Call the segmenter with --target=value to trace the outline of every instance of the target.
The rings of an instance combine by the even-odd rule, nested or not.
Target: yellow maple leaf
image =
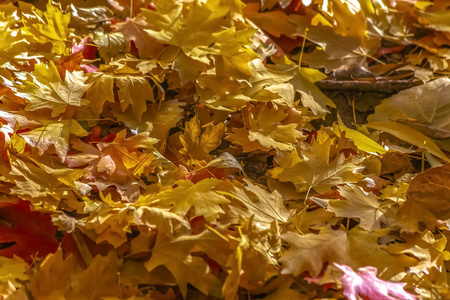
[[[239,233],[241,239],[240,244],[243,251],[243,261],[242,268],[244,272],[243,277],[242,286],[246,287],[251,290],[254,289],[256,290],[260,288],[262,282],[266,282],[274,276],[279,275],[279,271],[273,269],[279,262],[275,259],[279,257],[281,249],[280,229],[276,221],[273,222],[269,228],[261,228],[257,222],[254,222],[252,218],[248,218],[243,224]]]
[[[62,162],[65,160],[69,146],[69,139],[71,134],[79,137],[86,136],[88,133],[81,127],[77,121],[73,120],[63,120],[59,122],[43,122],[44,126],[32,130],[18,135],[25,139],[25,141],[33,147],[37,148],[40,156],[52,145],[53,145]]]
[[[17,256],[12,257],[14,258],[9,258],[1,256],[0,259],[0,295],[7,296],[15,289],[11,289],[11,286],[18,287],[22,286],[21,282],[28,280],[30,276],[26,273],[29,269],[29,266],[24,260]]]
[[[68,281],[70,285],[66,293],[66,299],[101,299],[106,296],[114,296],[120,294],[126,297],[129,292],[126,292],[121,285],[119,277],[120,273],[119,271],[124,259],[118,259],[116,251],[110,251],[106,256],[99,255],[95,256],[87,269],[77,273],[72,273]]]
[[[293,144],[297,144],[297,140],[302,138],[301,132],[296,129],[297,124],[293,123],[287,124],[280,123],[287,117],[287,113],[280,109],[270,108],[267,106],[262,106],[250,111],[248,114],[248,121],[249,129],[239,128],[233,128],[234,133],[226,138],[228,140],[236,144],[243,146],[243,151],[246,152],[257,150],[267,150],[274,148],[281,150],[288,150],[293,149]]]
[[[325,262],[345,263],[355,268],[370,265],[375,267],[380,271],[379,277],[388,280],[400,273],[404,272],[405,268],[417,264],[417,260],[413,257],[402,254],[392,255],[389,250],[391,246],[379,245],[379,238],[388,234],[391,229],[379,229],[373,232],[369,232],[356,227],[345,233],[342,227],[336,231],[327,227],[321,228],[319,234],[311,233],[300,235],[291,231],[282,235],[282,239],[291,245],[289,249],[279,261],[283,264],[282,274],[292,274],[296,276],[307,270],[314,277],[319,275]]]
[[[189,223],[181,217],[168,211],[168,209],[163,209],[155,207],[149,207],[143,204],[146,200],[141,200],[140,206],[130,203],[115,202],[111,200],[111,194],[107,194],[109,196],[101,198],[110,205],[106,207],[101,207],[97,210],[93,212],[86,218],[78,222],[79,228],[90,238],[97,243],[106,242],[117,248],[127,241],[127,235],[132,232],[131,226],[142,226],[151,230],[157,228],[159,233],[165,233],[172,236],[174,226],[181,226],[185,228],[189,228]]]
[[[81,98],[90,85],[85,83],[87,79],[83,71],[66,72],[65,77],[65,81],[62,81],[54,63],[50,62],[47,66],[43,63],[35,66],[35,70],[29,75],[29,80],[25,81],[22,85],[17,85],[14,87],[17,91],[16,95],[27,100],[28,104],[24,109],[32,111],[47,108],[52,110],[51,116],[55,117],[66,111],[68,106],[80,106],[88,102]]]
[[[89,106],[97,117],[98,117],[103,110],[103,107],[106,101],[114,103],[115,101],[113,89],[114,89],[114,76],[108,74],[95,72],[90,74],[89,79],[85,82],[91,86],[86,90],[85,98],[90,102]]]
[[[238,230],[239,236],[234,238],[230,244],[237,244],[233,252],[228,257],[226,265],[229,273],[222,287],[222,292],[226,300],[236,299],[236,294],[240,286],[252,290],[260,290],[262,282],[266,282],[272,277],[277,275],[278,271],[275,270],[274,266],[277,262],[273,255],[273,252],[278,252],[279,246],[279,234],[277,225],[270,228],[263,228],[250,216]],[[273,233],[277,238],[271,239]],[[275,221],[272,225],[276,224]]]
[[[346,260],[347,252],[346,253],[347,243],[347,239],[346,232],[342,230],[333,230],[326,228],[320,231],[320,234],[306,234],[301,236],[294,232],[288,232],[282,235],[282,239],[291,245],[289,249],[282,257],[280,261],[283,266],[282,274],[292,274],[296,276],[307,270],[314,277],[318,276],[325,262],[342,262]]]
[[[172,128],[184,117],[184,110],[179,107],[184,104],[175,100],[171,100],[161,103],[156,103],[147,106],[147,111],[143,113],[141,123],[134,117],[129,114],[118,114],[117,119],[122,122],[135,134],[147,132],[149,133],[151,137],[159,139],[159,143],[161,144],[165,142],[171,128]]]
[[[253,220],[258,223],[261,228],[268,228],[275,220],[280,224],[286,224],[289,220],[290,212],[284,207],[283,198],[279,192],[275,190],[271,193],[259,187],[251,182],[250,180],[244,179],[247,185],[245,187],[241,184],[237,182],[232,183],[228,181],[222,183],[218,192],[220,194],[225,195],[237,200],[245,206],[246,208],[236,205],[231,206],[230,210],[240,216],[240,217],[249,218],[253,215]]]
[[[56,252],[47,256],[40,264],[38,270],[31,279],[30,284],[30,290],[32,295],[37,299],[64,299],[64,296],[71,272],[77,269],[77,263],[75,257],[69,253],[65,258],[61,247]]]
[[[242,51],[242,47],[250,44],[250,40],[255,30],[246,25],[235,22],[229,15],[239,13],[238,9],[229,5],[225,5],[219,0],[214,0],[187,2],[181,2],[173,0],[167,1],[159,1],[155,3],[156,10],[143,9],[142,12],[148,22],[159,30],[144,30],[161,43],[180,47],[187,56],[205,63],[209,63],[209,59],[205,55],[210,54],[223,55],[230,57],[239,53]],[[239,29],[236,28],[240,25]]]
[[[295,26],[291,23],[289,23],[289,19],[287,14],[281,10],[276,10],[260,12],[260,3],[248,3],[243,10],[245,17],[249,19],[266,32],[278,38],[282,35],[291,36],[295,31]]]
[[[298,68],[296,63],[290,60],[285,55],[275,60],[277,63],[273,68],[276,70],[281,71],[291,76],[289,83],[293,87],[294,91],[299,93],[301,96],[301,101],[304,106],[310,108],[315,115],[323,117],[327,113],[329,113],[327,106],[335,108],[336,106],[331,99],[326,96],[314,83],[328,77],[318,70],[304,67]]]
[[[55,253],[50,255],[40,264],[39,268],[31,279],[31,293],[35,299],[102,299],[108,296],[114,296],[120,294],[124,296],[131,296],[125,289],[121,292],[122,287],[119,278],[120,270],[123,260],[118,258],[116,252],[110,251],[106,256],[98,255],[93,258],[86,269],[80,269],[74,256],[70,254],[64,257],[62,248]]]
[[[185,123],[185,130],[184,134],[180,136],[180,141],[184,147],[180,151],[182,154],[187,155],[194,159],[205,160],[211,157],[209,154],[212,150],[216,149],[221,143],[221,138],[225,132],[225,126],[222,122],[215,126],[211,124],[207,126],[205,131],[201,134],[200,122],[197,115],[190,120],[191,121]]]
[[[119,53],[125,52],[127,44],[123,35],[121,32],[113,32],[111,33],[99,33],[94,36],[94,41],[99,47],[99,55],[106,63],[110,63]]]
[[[211,178],[209,179],[205,179],[195,184],[188,180],[180,180],[176,182],[176,188],[160,192],[156,196],[156,203],[158,203],[164,207],[171,207],[171,211],[184,217],[188,211],[193,207],[194,211],[191,217],[202,216],[208,221],[213,222],[217,220],[220,213],[224,213],[221,204],[226,204],[230,202],[227,198],[215,192],[214,189],[220,181],[216,179]]]
[[[145,167],[151,165],[153,156],[152,153],[142,153],[140,149],[152,150],[154,145],[158,140],[150,137],[148,132],[142,133],[126,138],[127,132],[123,130],[116,135],[114,142],[99,142],[94,146],[75,138],[71,141],[72,147],[80,152],[75,154],[68,155],[65,162],[71,167],[76,167],[88,165],[85,169],[87,176],[98,176],[117,183],[125,183],[136,174],[140,175]]]
[[[140,123],[142,115],[147,109],[146,100],[154,101],[153,90],[150,84],[146,78],[138,76],[125,75],[116,77],[116,84],[119,89],[118,94],[121,110],[124,112],[130,104],[132,107],[133,114]]]
[[[352,139],[356,147],[361,150],[369,153],[376,154],[384,154],[388,151],[376,142],[360,132],[346,127],[342,121],[340,117],[338,119],[338,125],[334,124],[333,129],[336,135],[340,136],[343,131],[346,137]]]
[[[310,68],[318,69],[324,67],[327,73],[336,68],[342,65],[349,64],[367,65],[366,58],[375,54],[380,45],[381,39],[377,37],[374,38],[366,33],[363,26],[344,24],[340,23],[344,26],[337,30],[333,30],[328,27],[321,24],[315,24],[318,26],[311,26],[312,21],[309,17],[292,14],[289,17],[289,21],[294,24],[296,28],[294,36],[303,36],[307,27],[308,30],[306,38],[319,46],[313,53],[304,53],[302,57],[304,61],[308,62]],[[345,16],[341,16],[345,23],[351,21],[364,22],[362,13],[359,13],[356,20]],[[332,1],[338,4],[339,1]]]
[[[44,12],[31,5],[21,1],[19,4],[22,14],[22,20],[24,27],[20,29],[24,35],[28,36],[30,40],[43,44],[48,42],[52,43],[52,52],[56,54],[67,54],[68,50],[65,43],[70,41],[70,37],[74,30],[69,27],[71,17],[70,13],[63,14],[62,10],[57,7],[52,5],[52,1],[50,0],[49,1]]]
[[[12,62],[18,55],[23,53],[28,52],[28,48],[29,44],[24,38],[21,34],[19,29],[16,29],[18,26],[17,8],[11,3],[7,4],[0,4],[0,53],[3,53],[0,57],[0,66],[3,66]]]
[[[39,162],[34,160],[30,157],[32,162],[15,157],[11,157],[11,164],[10,179],[14,180],[16,185],[12,188],[10,193],[14,195],[20,195],[20,197],[27,200],[44,206],[46,210],[55,211],[62,201],[70,205],[74,205],[74,208],[78,208],[80,203],[72,202],[75,199],[73,191],[77,191],[76,182],[82,175],[86,171],[79,169],[73,169],[67,168],[63,165],[53,160],[48,161],[48,158],[41,157]]]
[[[366,192],[359,186],[350,184],[340,187],[338,187],[340,195],[346,199],[322,199],[315,197],[311,197],[312,200],[320,205],[325,207],[327,211],[334,212],[337,217],[359,218],[360,222],[359,226],[365,230],[372,231],[380,228],[380,221],[384,219],[383,215],[385,211],[381,206],[377,199],[376,195],[371,192]]]
[[[403,226],[403,230],[410,232],[419,231],[419,222],[423,223],[430,229],[435,227],[438,220],[447,220],[450,214],[449,211],[450,186],[449,181],[450,175],[450,163],[439,167],[431,168],[415,177],[410,183],[407,191],[406,200],[400,207],[398,213],[399,221]]]
[[[317,140],[313,140],[311,145],[306,145],[306,150],[294,150],[289,153],[280,153],[279,157],[276,159],[280,166],[269,171],[272,177],[284,182],[292,182],[299,192],[305,192],[312,188],[318,192],[323,193],[329,191],[333,185],[359,181],[362,177],[360,171],[364,168],[361,164],[364,158],[353,156],[346,159],[342,153],[330,162],[330,156],[331,140],[324,131],[319,131]]]
[[[176,56],[173,62],[173,69],[177,71],[179,75],[182,85],[183,85],[190,81],[195,82],[197,75],[201,72],[205,72],[207,69],[207,65],[199,61],[193,59],[189,57],[182,52]]]
[[[201,234],[189,236],[183,236],[173,239],[171,239],[164,235],[158,234],[156,242],[152,252],[151,259],[144,264],[149,273],[159,266],[165,266],[172,274],[175,278],[180,289],[182,295],[186,297],[188,283],[192,285],[206,295],[210,295],[214,297],[221,298],[221,283],[218,279],[210,273],[210,269],[208,265],[202,257],[195,255],[191,255],[192,252],[205,252],[222,266],[225,262],[228,245],[223,239],[216,234],[210,231],[203,231]]]

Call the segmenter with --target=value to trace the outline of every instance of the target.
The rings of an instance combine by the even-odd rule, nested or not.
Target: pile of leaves
[[[448,78],[450,54],[450,11],[446,0],[425,1],[255,0],[124,0],[22,1],[6,0],[0,6],[0,290],[1,299],[310,299],[323,298],[346,299],[449,299],[450,173],[450,82]],[[354,120],[338,116],[333,101],[319,88],[319,84],[365,91],[401,85],[381,102],[347,100]],[[336,121],[329,127],[322,121],[331,116]]]

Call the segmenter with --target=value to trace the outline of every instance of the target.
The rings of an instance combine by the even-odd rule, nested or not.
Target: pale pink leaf
[[[417,300],[418,298],[414,295],[409,293],[404,290],[405,283],[396,283],[382,280],[376,277],[377,273],[377,269],[375,267],[369,266],[358,269],[358,273],[355,273],[352,268],[346,265],[340,265],[336,263],[333,264],[345,273],[341,278],[342,283],[344,287],[344,295],[350,300],[357,300],[359,295],[369,299],[386,300],[394,300],[398,299],[405,300]]]

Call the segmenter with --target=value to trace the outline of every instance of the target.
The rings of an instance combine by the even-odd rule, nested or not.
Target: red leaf
[[[89,37],[87,37],[82,40],[80,44],[76,44],[74,43],[72,47],[72,53],[75,53],[81,51],[82,54],[85,59],[87,59],[91,60],[96,58],[97,47],[93,45],[93,40]]]
[[[403,51],[405,47],[406,46],[395,46],[397,47],[388,48],[380,47],[377,52],[374,56],[374,57],[379,58],[384,55],[389,54],[397,53]]]
[[[135,56],[138,57],[139,57],[139,55],[138,48],[137,48],[134,40],[131,40],[131,44],[130,42],[131,46],[130,53]]]
[[[92,128],[91,133],[87,136],[84,138],[84,142],[87,143],[97,141],[101,140],[100,139],[101,128],[99,126],[95,126],[97,127]]]
[[[59,243],[55,237],[57,228],[53,225],[50,217],[38,212],[30,211],[29,203],[19,199],[18,203],[0,203],[0,242],[5,246],[13,244],[8,247],[0,249],[0,256],[12,258],[14,254],[31,263],[33,256],[43,257],[57,250]]]
[[[189,180],[195,184],[196,183],[204,179],[213,178],[222,179],[225,175],[226,177],[226,171],[223,169],[212,167],[208,167],[204,168],[201,168],[197,170],[195,170],[191,173],[184,176],[184,179]]]

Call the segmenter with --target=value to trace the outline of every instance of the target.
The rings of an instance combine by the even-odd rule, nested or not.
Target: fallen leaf
[[[336,106],[331,99],[324,94],[314,83],[328,77],[318,70],[304,67],[299,68],[295,63],[284,56],[277,60],[276,61],[277,63],[274,68],[284,72],[293,77],[287,82],[292,85],[293,89],[301,95],[301,101],[304,106],[310,108],[315,115],[323,117],[325,114],[329,113],[328,107],[336,108]]]
[[[238,207],[233,207],[232,210],[237,212],[241,216],[253,217],[254,221],[259,223],[262,227],[269,227],[272,222],[276,221],[280,224],[284,224],[288,222],[291,215],[291,213],[284,205],[282,196],[276,190],[271,193],[259,187],[248,180],[243,180],[248,184],[244,187],[237,183],[235,185],[227,184],[222,185],[223,190],[217,192],[220,194],[232,197],[242,203],[247,209],[243,209]]]
[[[287,117],[287,114],[282,110],[269,109],[264,107],[259,110],[249,112],[249,129],[237,128],[233,130],[233,134],[227,137],[227,140],[242,146],[245,153],[246,152],[257,150],[268,150],[272,148],[283,150],[289,150],[293,148],[292,144],[296,143],[298,139],[302,138],[301,134],[297,129],[295,124],[280,124],[281,121]]]
[[[171,211],[184,217],[191,208],[195,209],[191,217],[202,216],[208,221],[212,222],[216,221],[219,215],[224,213],[224,212],[220,205],[229,203],[229,200],[214,191],[214,189],[220,180],[211,178],[202,180],[195,184],[188,180],[180,180],[176,182],[176,187],[172,189],[160,192],[157,196],[157,202],[166,207],[171,207]]]
[[[87,81],[87,83],[91,84],[89,88],[86,91],[85,98],[90,102],[89,105],[96,116],[99,116],[103,110],[104,104],[106,101],[114,103],[115,101],[113,89],[114,89],[114,78],[112,75],[101,73],[91,73]]]
[[[55,117],[65,112],[69,106],[80,106],[88,103],[81,98],[90,85],[85,83],[87,79],[83,71],[75,71],[71,73],[66,70],[65,81],[62,81],[56,67],[52,61],[47,66],[43,63],[35,66],[35,70],[30,75],[30,80],[25,81],[23,85],[17,86],[17,91],[16,95],[25,99],[30,103],[24,109],[34,111],[40,109],[48,108],[52,110],[51,117]]]
[[[124,76],[120,76],[115,78],[117,87],[119,88],[118,95],[122,112],[126,110],[128,106],[132,105],[133,116],[140,122],[143,114],[147,109],[146,101],[148,100],[154,103],[153,89],[147,79],[143,77],[126,75]]]
[[[316,49],[313,53],[304,55],[303,59],[308,62],[311,68],[317,68],[324,67],[328,73],[342,65],[351,64],[355,64],[367,66],[366,58],[375,54],[380,45],[380,39],[365,36],[361,27],[356,27],[349,25],[344,29],[355,30],[360,30],[359,36],[352,36],[352,34],[345,36],[331,30],[326,26],[319,24],[316,26],[311,26],[310,21],[307,17],[294,14],[289,15],[290,22],[296,25],[296,29],[295,36],[303,36],[308,27],[306,38],[318,45],[321,49]],[[347,21],[353,20],[348,17]]]
[[[363,151],[374,154],[384,154],[388,151],[373,140],[368,137],[360,132],[349,128],[345,126],[345,125],[339,117],[338,121],[338,125],[334,126],[333,125],[333,129],[339,137],[341,132],[344,132],[346,137],[353,140],[357,148]]]
[[[33,147],[37,148],[40,156],[53,145],[62,162],[64,162],[69,148],[69,139],[72,134],[78,137],[82,137],[88,134],[79,124],[76,120],[64,120],[55,123],[51,122],[44,122],[44,126],[19,135],[24,138],[27,143]]]
[[[49,255],[39,264],[39,267],[35,275],[31,280],[30,287],[31,294],[36,298],[46,297],[51,298],[59,298],[64,297],[70,276],[73,271],[77,269],[76,261],[73,255],[64,256],[63,251],[60,247],[56,252]]]
[[[424,135],[420,132],[406,125],[400,123],[389,121],[384,122],[376,122],[365,124],[365,126],[374,129],[383,131],[391,134],[407,142],[420,148],[426,149],[432,154],[448,163],[450,160],[433,141]]]
[[[193,1],[189,7],[175,1],[159,2],[155,4],[156,11],[144,9],[143,14],[149,24],[155,26],[157,30],[145,29],[146,32],[160,43],[178,46],[187,56],[205,63],[209,62],[206,54],[213,54],[222,55],[230,57],[241,52],[242,45],[249,44],[250,39],[255,31],[247,26],[243,26],[240,30],[236,30],[233,23],[225,16],[230,13],[230,7],[222,5],[219,0],[209,0],[205,2]],[[237,10],[231,13],[238,13]]]
[[[141,15],[138,16],[127,21],[116,25],[116,31],[122,33],[127,42],[133,41],[138,49],[140,58],[142,59],[147,58],[156,58],[164,48],[162,45],[157,43],[145,30],[147,29],[151,30],[152,28],[145,20],[145,18]]]
[[[301,236],[293,232],[288,232],[282,235],[282,239],[291,245],[289,249],[279,260],[283,268],[281,272],[283,274],[293,274],[295,277],[307,271],[314,277],[319,275],[325,262],[342,262],[346,260],[347,237],[345,231],[337,230],[324,229],[318,234],[306,234]]]
[[[21,29],[23,33],[39,43],[44,43],[48,42],[52,43],[52,52],[58,54],[67,54],[67,49],[66,44],[74,30],[68,26],[71,19],[71,13],[63,13],[61,9],[53,5],[50,1],[46,7],[46,11],[44,12],[24,2],[20,2],[20,8],[22,12],[22,20],[25,26]]]
[[[68,296],[67,299],[97,299],[102,298],[105,296],[113,296],[119,294],[122,287],[121,288],[119,277],[120,272],[119,271],[123,261],[117,257],[117,254],[113,251],[111,251],[105,256],[98,255],[94,257],[88,268],[80,272],[70,274],[68,281],[70,285],[67,292]],[[122,291],[126,296],[127,292]]]
[[[44,257],[57,250],[59,243],[55,237],[57,228],[52,223],[50,217],[34,211],[30,211],[30,204],[20,199],[17,203],[11,203],[3,202],[0,206],[0,218],[2,223],[0,227],[0,231],[2,237],[0,241],[5,247],[0,248],[0,255],[6,257],[12,258],[15,254],[28,262],[32,262],[33,257]]]
[[[450,218],[450,188],[449,184],[450,174],[450,164],[446,164],[440,167],[432,168],[416,176],[410,183],[406,194],[407,200],[401,205],[398,213],[401,218],[411,226],[408,230],[417,229],[418,222],[424,222],[428,228],[433,229],[437,220],[446,220]]]
[[[425,130],[424,126],[430,126],[436,130],[440,130],[444,132],[450,130],[450,122],[447,117],[450,111],[445,95],[447,95],[450,88],[450,80],[447,78],[440,78],[419,86],[404,90],[393,96],[384,100],[381,104],[377,106],[374,113],[368,117],[368,122],[380,122],[409,120],[410,124],[417,124],[417,129],[426,135],[430,136],[430,132]]]
[[[344,272],[344,274],[341,279],[344,286],[344,295],[350,300],[356,300],[360,295],[372,299],[384,299],[389,300],[402,299],[413,300],[418,299],[416,296],[407,292],[403,289],[406,283],[395,283],[381,280],[376,277],[377,272],[376,268],[370,266],[358,269],[358,273],[355,273],[350,266],[335,264],[338,268]]]
[[[203,133],[201,133],[200,122],[196,116],[186,123],[185,131],[184,134],[180,136],[180,141],[184,147],[180,151],[182,154],[187,155],[192,158],[202,160],[207,160],[211,157],[209,154],[212,150],[216,149],[221,143],[221,138],[225,133],[225,126],[222,122],[216,125],[209,124],[206,128]]]
[[[190,254],[195,251],[196,247],[201,247],[197,250],[203,251],[207,250],[208,252],[220,249],[219,253],[224,253],[225,247],[223,247],[224,240],[216,234],[209,231],[205,231],[198,235],[188,236],[184,236],[171,240],[161,235],[158,235],[155,246],[152,250],[152,258],[144,264],[149,273],[157,267],[163,265],[170,271],[175,278],[180,288],[181,294],[185,296],[187,292],[187,283],[193,285],[203,293],[210,296],[220,297],[221,293],[220,289],[221,287],[219,280],[210,273],[210,269],[207,263],[201,257]]]
[[[334,212],[337,217],[357,218],[360,219],[359,227],[369,231],[380,228],[380,222],[383,218],[383,209],[379,206],[381,206],[377,199],[376,195],[370,192],[366,192],[360,187],[352,184],[348,184],[338,188],[340,194],[344,199],[332,199],[326,200],[315,197],[311,197],[311,199],[320,205],[323,203],[327,211]]]
[[[0,283],[1,281],[0,289],[0,293],[3,296],[7,296],[4,290],[6,285],[11,285],[15,287],[20,287],[20,281],[24,281],[29,280],[29,275],[27,274],[29,270],[29,266],[24,260],[17,256],[12,257],[14,258],[9,258],[1,256],[0,259]]]
[[[340,184],[346,182],[357,182],[362,174],[359,173],[362,168],[361,163],[364,159],[361,157],[352,156],[345,158],[343,153],[330,162],[330,154],[331,140],[325,136],[322,141],[314,140],[305,150],[301,150],[298,154],[298,150],[294,150],[289,153],[285,153],[276,158],[280,166],[270,171],[271,176],[283,182],[292,182],[298,191],[307,191],[313,189],[320,193],[328,192],[333,185]]]

